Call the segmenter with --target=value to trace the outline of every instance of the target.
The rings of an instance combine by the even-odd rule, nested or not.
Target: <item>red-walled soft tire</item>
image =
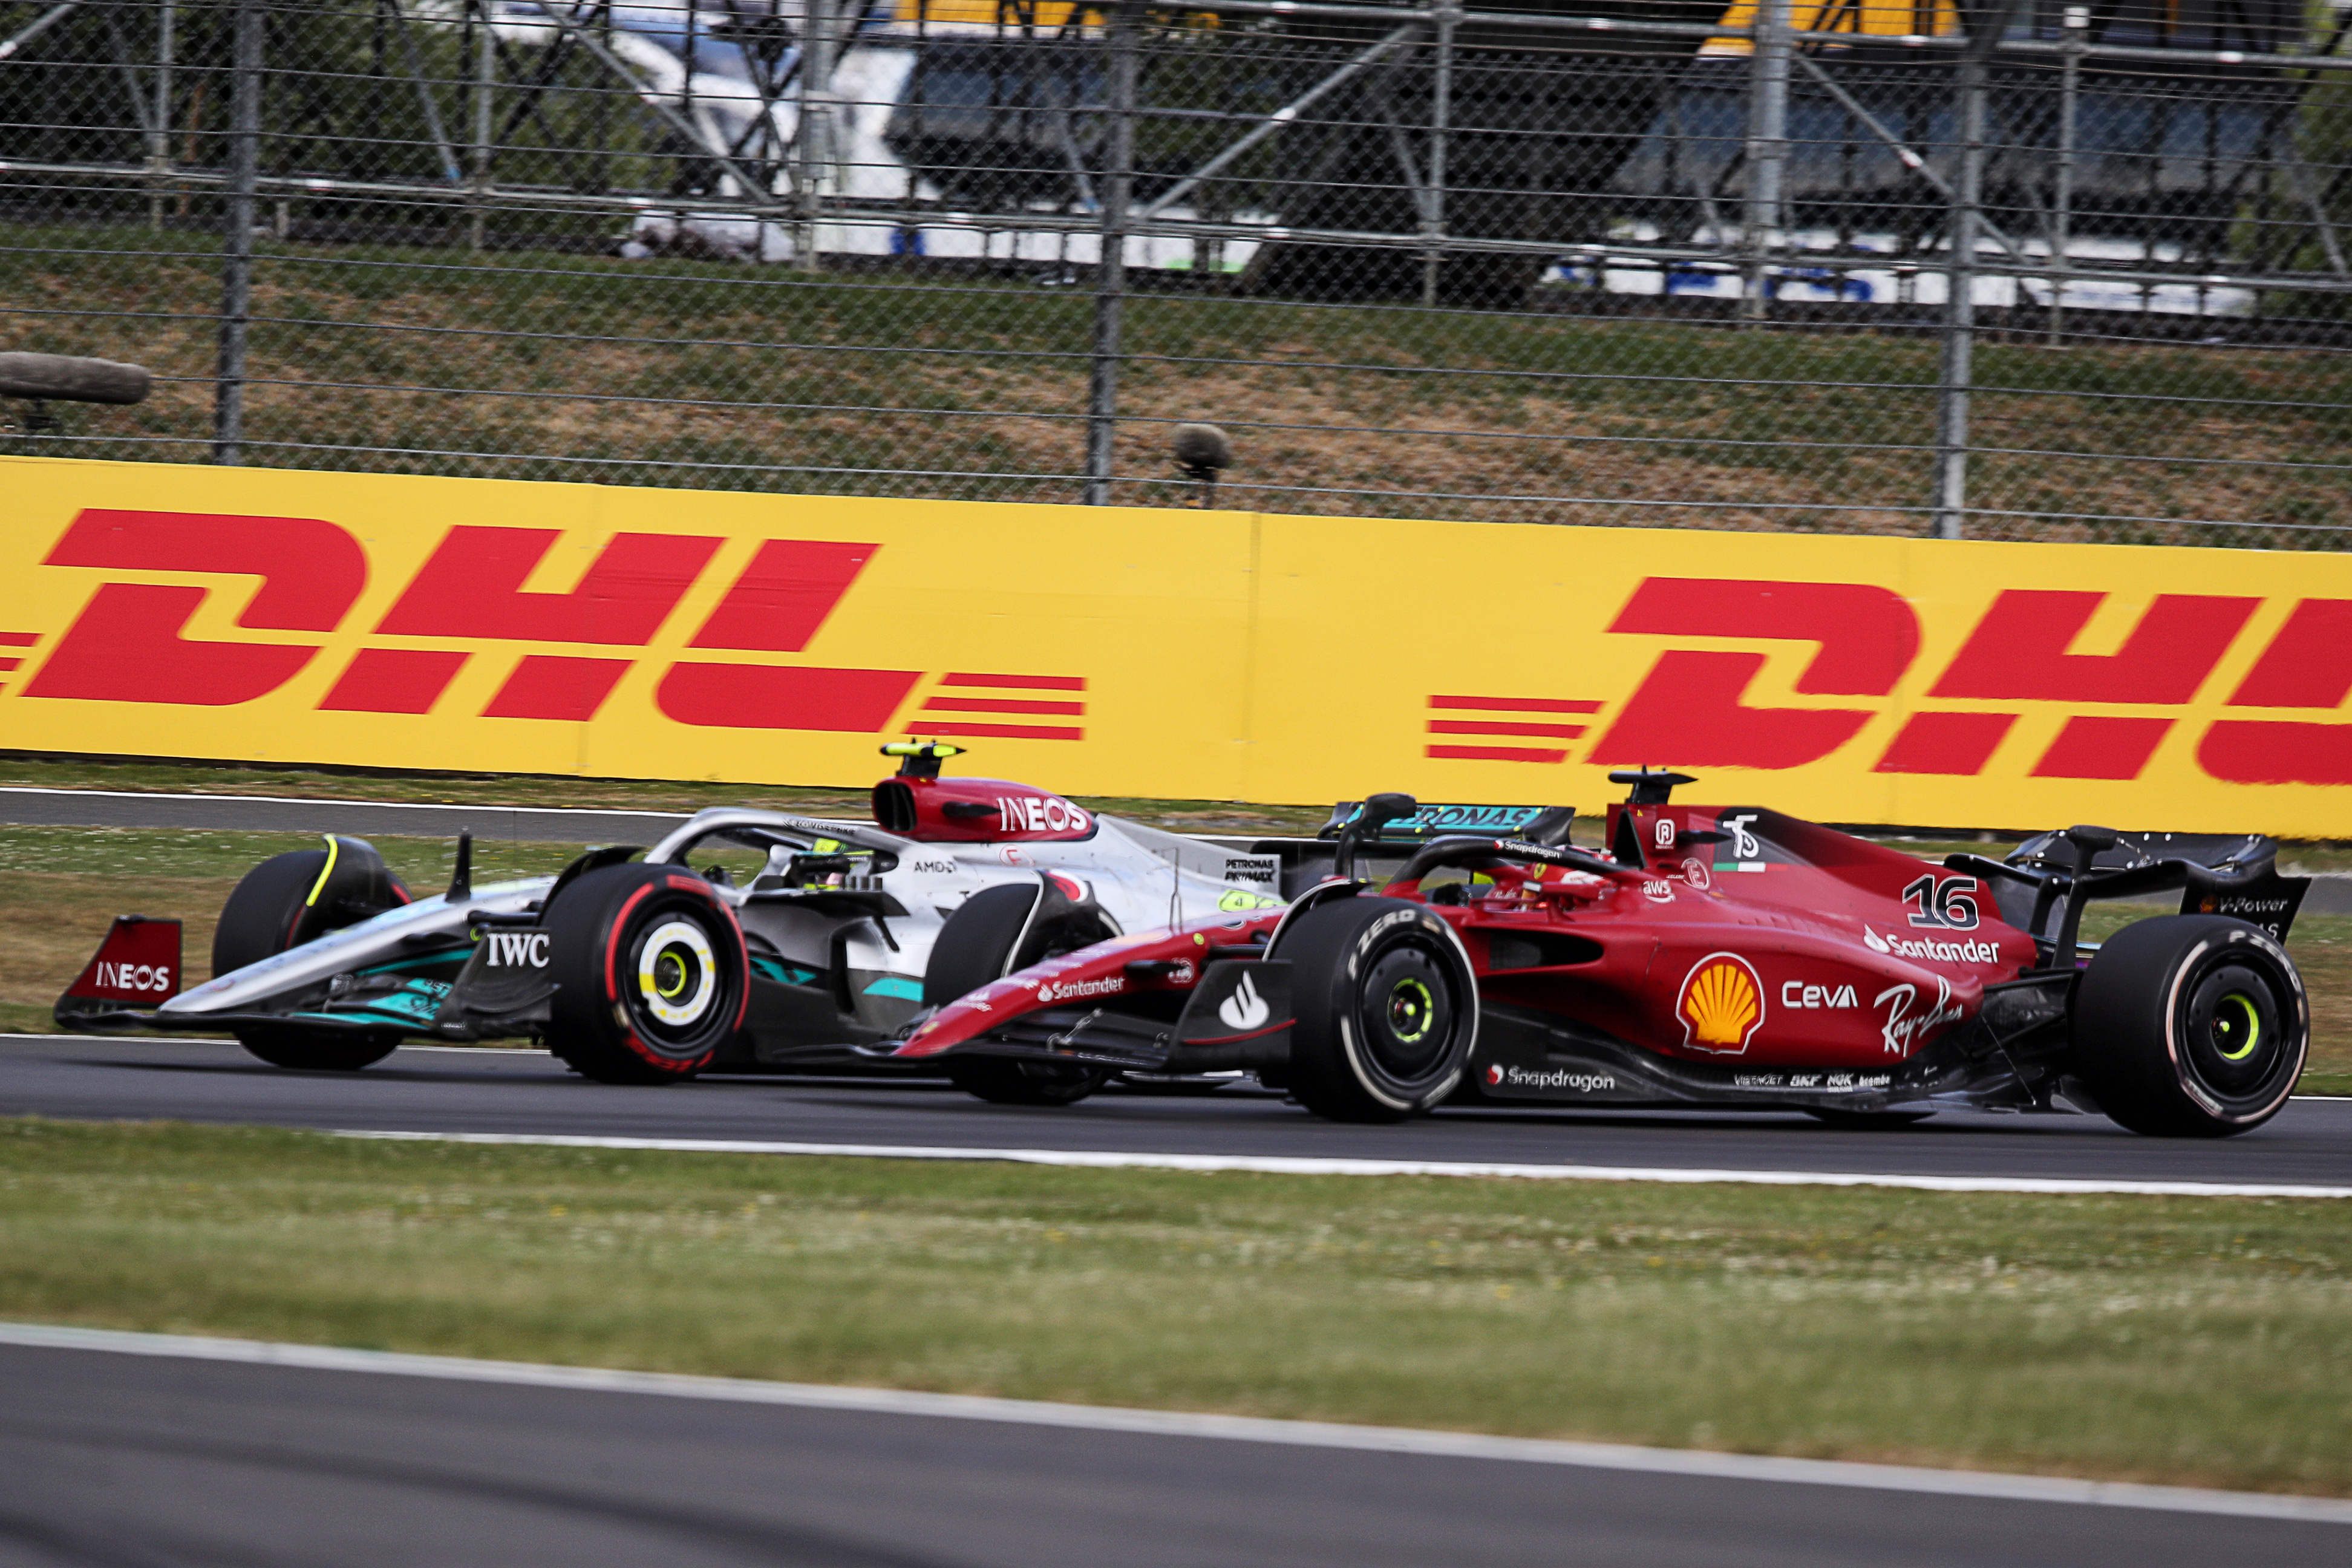
[[[677,867],[628,864],[594,869],[568,884],[542,917],[550,940],[550,973],[556,984],[547,1042],[551,1051],[584,1076],[611,1084],[658,1084],[683,1081],[705,1068],[740,1026],[748,994],[748,957],[739,922],[708,882]]]

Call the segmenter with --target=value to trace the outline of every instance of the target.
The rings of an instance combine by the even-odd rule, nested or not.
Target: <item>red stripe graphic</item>
[[[1428,722],[1428,731],[1434,734],[1465,735],[1488,734],[1574,739],[1585,733],[1585,726],[1539,723],[1500,721],[1454,721],[1434,720]]]
[[[995,692],[1079,692],[1087,689],[1085,677],[1027,675],[965,671],[949,673],[940,678],[942,690],[929,697],[922,704],[921,732],[939,736],[1062,741],[1083,741],[1083,728],[1036,723],[1033,720],[1045,717],[1080,718],[1087,712],[1083,700],[985,694]],[[978,718],[930,719],[931,714],[973,714]]]
[[[1429,745],[1425,752],[1430,758],[1444,760],[1465,760],[1548,763],[1565,763],[1568,755],[1567,752],[1523,748]]]
[[[1437,693],[1427,698],[1429,708],[1455,716],[1426,720],[1426,731],[1430,736],[1569,741],[1580,739],[1586,731],[1586,724],[1559,722],[1554,716],[1596,714],[1604,707],[1599,700]],[[1439,743],[1426,743],[1424,755],[1430,759],[1559,764],[1568,759],[1567,750],[1520,745]],[[1492,719],[1469,716],[1481,713],[1496,714]]]
[[[31,647],[38,642],[41,633],[33,633],[0,632],[0,646],[14,647]]]
[[[1588,714],[1598,712],[1603,705],[1598,701],[1538,699],[1500,698],[1454,695],[1433,695],[1428,699],[1430,707],[1437,709]]]
[[[948,686],[1025,689],[1046,690],[1084,690],[1087,685],[1084,678],[1005,675],[977,673],[950,673],[942,677],[940,684]]]
[[[970,698],[934,696],[924,702],[925,710],[953,711],[982,711],[1076,716],[1085,713],[1085,704],[1081,702],[1022,700],[1008,699]]]
[[[923,724],[923,733],[945,736],[983,737],[1064,741],[1080,741],[1085,737],[1083,729],[1029,725],[1006,725],[957,721]]]

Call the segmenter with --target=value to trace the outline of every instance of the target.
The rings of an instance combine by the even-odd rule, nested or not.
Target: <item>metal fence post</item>
[[[1455,0],[1440,0],[1435,9],[1434,50],[1426,199],[1422,225],[1423,237],[1427,244],[1423,264],[1423,303],[1433,307],[1438,300],[1444,229],[1447,163],[1455,31],[1463,8]]]
[[[241,465],[260,121],[265,19],[259,0],[236,0],[234,23],[233,90],[224,261],[214,425],[213,461],[225,466]]]
[[[489,193],[494,118],[493,92],[496,71],[496,44],[490,0],[478,0],[478,23],[475,39],[476,47],[469,209],[469,247],[477,253],[486,248],[487,200]]]
[[[1767,256],[1775,245],[1783,216],[1784,169],[1788,153],[1787,121],[1791,52],[1790,26],[1791,0],[1759,0],[1751,43],[1750,92],[1746,144],[1748,174],[1743,240],[1746,258],[1742,313],[1748,320],[1762,320],[1768,312]]]
[[[2019,0],[1991,0],[1969,16],[1969,35],[1956,73],[1958,167],[1950,202],[1947,268],[1947,301],[1939,366],[1937,471],[1933,531],[1937,538],[1960,539],[1966,512],[1974,326],[1973,284],[1988,127],[1989,63]]]
[[[1085,503],[1091,505],[1110,505],[1118,384],[1126,279],[1125,248],[1131,197],[1139,71],[1139,14],[1132,0],[1115,0],[1107,12],[1108,132],[1100,195],[1100,255],[1097,270],[1087,430]]]
[[[2064,273],[2070,267],[2070,226],[2078,126],[2079,88],[2082,58],[2088,46],[2089,7],[2084,5],[2068,5],[2063,12],[2063,57],[2058,153],[2055,170],[2050,243],[2053,268],[2047,342],[2052,348],[2063,347]]]
[[[798,263],[805,270],[818,270],[818,226],[822,214],[824,183],[833,177],[833,113],[830,90],[835,68],[830,9],[825,0],[805,0],[798,85],[797,158],[795,174],[795,247]]]
[[[175,0],[162,0],[159,4],[152,125],[148,140],[148,159],[152,185],[148,221],[152,231],[163,227],[171,161],[170,143],[175,37]]]

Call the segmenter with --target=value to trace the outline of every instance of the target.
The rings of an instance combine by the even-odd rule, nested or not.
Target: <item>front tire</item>
[[[224,906],[215,927],[211,949],[212,974],[216,978],[289,949],[306,911],[306,900],[326,867],[327,855],[320,849],[279,854],[251,868],[239,881]]]
[[[218,977],[286,951],[293,945],[309,908],[309,898],[327,867],[328,856],[320,849],[279,854],[251,868],[239,881],[224,906],[215,927],[211,949],[212,976]],[[399,1043],[398,1034],[352,1034],[290,1026],[248,1028],[236,1031],[236,1039],[250,1055],[269,1065],[288,1069],[346,1072],[360,1070],[390,1055]]]
[[[673,867],[624,864],[588,872],[568,884],[542,917],[550,937],[551,976],[556,984],[548,1037],[549,1049],[585,1077],[607,1083],[646,1085],[682,1081],[705,1068],[740,1026],[748,995],[748,957],[739,923],[705,881]]]
[[[2080,982],[2072,1017],[2074,1062],[2103,1110],[2122,1127],[2151,1136],[2224,1138],[2257,1128],[2282,1110],[2302,1072],[2308,1047],[2309,1007],[2300,973],[2282,946],[2258,927],[2221,916],[2155,917],[2123,928],[2095,956]]]
[[[1334,1121],[1395,1122],[1431,1110],[1459,1084],[1478,1026],[1478,1001],[1474,972],[1458,938],[1444,920],[1423,905],[1398,900],[1361,897],[1329,901],[1310,909],[1284,937],[1278,955],[1294,963],[1296,1017],[1286,1079],[1290,1091],[1307,1109]]]

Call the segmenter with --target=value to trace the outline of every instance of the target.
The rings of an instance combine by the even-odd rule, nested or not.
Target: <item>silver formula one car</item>
[[[918,1016],[1007,972],[1132,931],[1277,907],[1278,858],[1240,853],[1086,810],[1047,791],[998,780],[940,776],[949,744],[908,742],[883,748],[901,767],[874,788],[874,824],[744,808],[705,809],[643,854],[625,845],[588,851],[555,877],[472,886],[467,841],[446,892],[414,899],[365,840],[331,836],[324,849],[281,854],[247,872],[222,910],[208,982],[178,994],[178,922],[124,916],[55,1011],[59,1023],[79,1029],[229,1031],[261,1059],[285,1068],[353,1069],[380,1059],[404,1041],[534,1037],[584,1075],[612,1082],[675,1082],[710,1068],[788,1069],[857,1061],[853,1047],[887,1039]],[[1090,1092],[1108,1072],[1051,1064],[975,1064],[961,1070],[988,1098],[1050,1102]],[[722,849],[757,868],[740,879],[710,860]]]

